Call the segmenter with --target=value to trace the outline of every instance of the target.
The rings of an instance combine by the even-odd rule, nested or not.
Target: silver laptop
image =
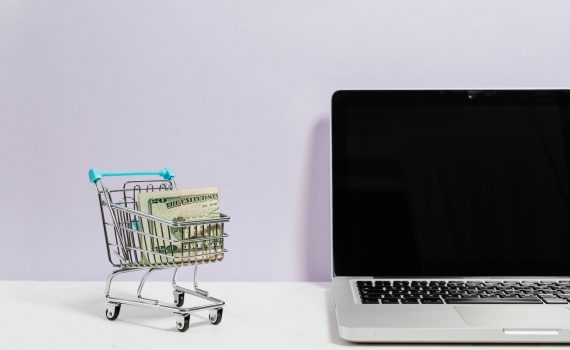
[[[570,90],[417,90],[413,91],[339,91],[334,94],[332,104],[332,215],[334,294],[339,336],[347,340],[357,342],[384,342],[555,343],[570,342],[570,168]]]

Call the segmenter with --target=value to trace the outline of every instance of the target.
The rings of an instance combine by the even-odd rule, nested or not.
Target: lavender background
[[[175,169],[179,187],[218,185],[221,190],[223,211],[232,216],[226,261],[203,268],[202,279],[211,280],[275,281],[322,280],[330,279],[329,170],[328,137],[331,95],[337,89],[503,87],[570,87],[570,1],[476,0],[356,0],[218,0],[198,1],[176,0],[56,0],[30,1],[4,0],[0,1],[0,140],[1,172],[0,279],[63,280],[101,280],[109,271],[94,188],[87,180],[87,168],[120,169],[152,169],[167,166]]]

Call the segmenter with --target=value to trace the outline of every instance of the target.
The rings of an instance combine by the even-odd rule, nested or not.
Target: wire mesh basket
[[[139,211],[136,198],[143,192],[169,191],[175,189],[173,181],[169,180],[152,180],[148,181],[127,181],[121,189],[110,190],[106,188],[99,190],[99,198],[109,260],[116,267],[139,267],[146,266],[169,267],[177,267],[221,261],[226,251],[224,247],[224,239],[227,235],[224,231],[224,223],[229,221],[229,217],[221,213],[219,218],[199,220],[179,221],[168,220]]]

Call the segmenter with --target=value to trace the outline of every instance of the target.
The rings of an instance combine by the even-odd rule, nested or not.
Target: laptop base
[[[545,304],[531,305],[463,305],[441,304],[434,305],[422,304],[403,305],[377,304],[360,304],[350,281],[357,278],[343,277],[335,277],[333,281],[333,289],[339,336],[343,339],[354,342],[393,343],[570,343],[570,306]]]

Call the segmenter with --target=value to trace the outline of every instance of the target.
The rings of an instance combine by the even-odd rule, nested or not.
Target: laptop
[[[333,95],[331,129],[332,151],[332,211],[333,291],[340,338],[355,342],[502,343],[569,343],[570,336],[570,90],[399,90],[395,91],[338,91]]]

